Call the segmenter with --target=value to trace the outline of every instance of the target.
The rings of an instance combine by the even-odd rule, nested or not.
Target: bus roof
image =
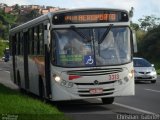
[[[114,9],[110,8],[112,9],[108,8],[83,8],[79,9],[69,9],[52,12],[49,12],[49,13],[38,17],[25,23],[20,25],[16,27],[11,29],[9,32],[12,33],[17,32],[23,29],[25,29],[34,25],[41,22],[43,23],[45,20],[50,20],[51,23],[52,19],[52,16],[55,14],[65,13],[70,12],[75,12],[87,10],[104,10],[119,11],[126,12],[128,15],[128,12],[126,10],[122,9]]]

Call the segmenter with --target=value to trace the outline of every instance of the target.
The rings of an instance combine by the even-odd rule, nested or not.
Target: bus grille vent
[[[68,71],[67,74],[70,75],[75,75],[86,76],[90,76],[103,75],[117,73],[121,72],[124,70],[121,68],[109,68],[105,69],[93,69],[79,70]]]
[[[105,82],[99,82],[98,86],[99,85],[103,85],[116,83],[115,82],[117,81],[109,81]],[[75,83],[73,84],[80,85],[96,85],[93,83]]]

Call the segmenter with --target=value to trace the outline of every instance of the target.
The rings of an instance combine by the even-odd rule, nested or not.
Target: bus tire
[[[112,104],[114,101],[114,97],[111,97],[107,98],[100,98],[102,99],[102,103],[105,104]]]

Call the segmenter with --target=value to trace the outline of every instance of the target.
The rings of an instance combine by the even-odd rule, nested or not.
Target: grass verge
[[[66,118],[62,112],[58,111],[58,109],[53,106],[48,104],[44,104],[42,101],[35,99],[31,98],[28,96],[22,94],[18,91],[13,90],[6,87],[1,84],[0,85],[0,115],[1,119],[2,119],[6,120],[7,118],[17,120],[68,120],[70,119]]]

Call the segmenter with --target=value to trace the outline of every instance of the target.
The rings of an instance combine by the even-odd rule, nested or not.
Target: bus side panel
[[[36,61],[37,63],[37,56],[31,55],[29,55],[28,58],[28,66],[29,80],[29,91],[37,95],[39,95],[39,75],[37,66]]]
[[[16,70],[17,78],[18,78],[20,83],[18,83],[20,88],[26,89],[25,88],[25,84],[24,71],[24,59],[22,55],[18,55],[20,56],[16,56],[17,72]]]

